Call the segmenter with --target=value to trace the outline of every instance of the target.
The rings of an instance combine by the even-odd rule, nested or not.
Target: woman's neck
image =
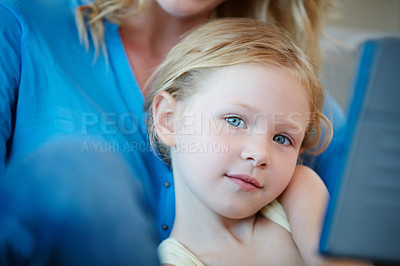
[[[174,17],[165,12],[154,0],[139,14],[125,19],[121,24],[119,31],[126,53],[137,80],[142,90],[145,83],[152,72],[161,62],[172,47],[179,42],[182,34],[203,23],[207,20],[207,16],[203,16],[188,18],[180,18]]]

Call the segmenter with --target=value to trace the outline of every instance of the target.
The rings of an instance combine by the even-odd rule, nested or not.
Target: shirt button
[[[168,228],[168,226],[164,224],[163,226],[162,224],[162,229],[165,230],[169,229]]]
[[[169,187],[170,185],[170,183],[168,182],[166,182],[164,183],[165,187]]]

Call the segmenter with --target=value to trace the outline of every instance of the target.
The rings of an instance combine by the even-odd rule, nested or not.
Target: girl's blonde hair
[[[334,0],[227,0],[219,6],[213,11],[212,18],[241,17],[245,17],[267,22],[283,28],[290,33],[296,44],[300,46],[312,60],[314,69],[318,71],[321,61],[319,41],[322,31],[322,20],[326,15]],[[100,46],[105,53],[104,37],[104,28],[103,21],[106,20],[119,24],[121,23],[123,19],[132,14],[128,10],[139,13],[150,0],[94,0],[92,3],[78,7],[76,14],[76,21],[81,39],[88,48],[88,28],[91,33],[92,38],[97,54]]]
[[[311,151],[319,142],[321,131],[321,125],[325,125],[327,129],[324,140],[318,146],[318,150],[313,150],[314,155],[321,152],[328,146],[332,133],[330,121],[322,113],[324,98],[324,91],[312,67],[305,54],[294,43],[289,36],[283,29],[253,19],[233,18],[231,19],[217,19],[201,26],[190,33],[170,51],[166,58],[151,77],[149,85],[149,94],[145,102],[144,108],[148,113],[148,130],[152,147],[156,147],[166,161],[169,162],[169,148],[162,144],[155,132],[155,125],[153,117],[152,103],[156,95],[164,91],[168,92],[177,102],[184,101],[196,93],[200,84],[214,71],[221,68],[234,65],[250,63],[270,64],[290,73],[302,83],[307,91],[310,109],[310,119],[302,145],[305,150]]]

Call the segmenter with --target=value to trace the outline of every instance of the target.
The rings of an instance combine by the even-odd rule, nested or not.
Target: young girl
[[[309,62],[302,52],[283,31],[269,25],[249,19],[223,19],[205,24],[188,35],[172,49],[154,75],[145,107],[149,114],[149,130],[151,142],[173,169],[176,199],[176,217],[170,238],[160,244],[159,253],[162,264],[182,265],[277,265],[317,265],[322,261],[317,252],[320,225],[323,214],[327,192],[318,176],[310,169],[297,164],[299,155],[317,146],[322,150],[330,140],[319,140],[323,121],[330,134],[330,123],[322,114],[324,94]]]

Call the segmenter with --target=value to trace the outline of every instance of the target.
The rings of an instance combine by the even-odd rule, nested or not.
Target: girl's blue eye
[[[245,128],[245,123],[242,118],[236,117],[228,117],[224,119],[231,125],[235,127],[241,128]]]
[[[285,145],[290,145],[292,144],[290,139],[287,137],[283,135],[276,135],[273,137],[273,141],[274,141],[280,144]]]

